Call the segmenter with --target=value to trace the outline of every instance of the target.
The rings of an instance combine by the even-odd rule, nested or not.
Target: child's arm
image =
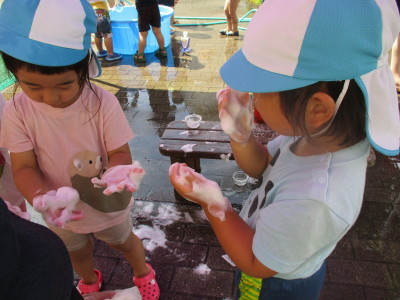
[[[108,168],[110,168],[119,165],[127,165],[132,164],[132,161],[131,152],[128,144],[124,144],[124,145],[114,150],[108,152]]]
[[[170,166],[169,175],[171,182],[177,191],[185,198],[201,205],[205,212],[221,245],[240,270],[251,276],[261,278],[267,278],[278,274],[264,265],[255,257],[252,248],[253,238],[256,231],[248,226],[232,208],[228,200],[224,197],[217,183],[207,179],[184,164],[176,163]]]
[[[253,127],[253,114],[250,96],[246,93],[237,92],[228,88],[220,90],[217,94],[219,116],[221,121],[221,126],[225,133],[229,135],[232,149],[237,163],[242,170],[252,177],[259,178],[262,174],[271,159],[266,147],[257,142],[251,132]]]
[[[236,162],[241,169],[250,176],[254,178],[258,178],[262,175],[272,158],[268,151],[266,147],[256,141],[252,134],[249,139],[245,145],[236,142],[232,140],[230,142],[231,146]]]
[[[42,214],[43,217],[46,221],[54,226],[62,227],[68,222],[82,219],[83,215],[81,211],[75,210],[75,206],[79,199],[79,194],[75,189],[68,187],[62,187],[55,191],[47,187],[42,177],[41,172],[37,164],[36,157],[33,150],[29,150],[21,153],[11,153],[10,155],[15,184],[20,192],[22,194],[35,210]]]
[[[17,153],[10,153],[11,162],[14,179],[15,183],[17,187],[20,192],[31,205],[33,205],[33,199],[37,196],[47,193],[50,189],[46,186],[42,178],[40,169],[37,164],[36,157],[33,150],[28,150],[28,151]]]

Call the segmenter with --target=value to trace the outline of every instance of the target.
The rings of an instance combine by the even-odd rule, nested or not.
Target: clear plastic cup
[[[235,171],[232,176],[235,184],[238,186],[244,186],[247,182],[249,178],[249,176],[245,173],[242,171]]]
[[[200,121],[201,123],[202,117],[200,115],[196,114],[192,114],[187,116],[186,115],[185,120],[186,122],[188,127],[191,128],[198,128],[200,125]]]

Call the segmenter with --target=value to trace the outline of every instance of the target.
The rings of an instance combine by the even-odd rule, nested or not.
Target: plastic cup
[[[242,171],[235,171],[232,176],[235,184],[238,186],[244,186],[247,182],[249,178],[249,176],[245,173]]]
[[[202,117],[200,115],[196,114],[190,114],[192,115],[187,115],[185,118],[186,123],[189,128],[198,128],[200,125],[200,121],[201,123]]]

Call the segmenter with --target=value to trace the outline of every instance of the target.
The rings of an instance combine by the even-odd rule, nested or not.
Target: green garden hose
[[[198,23],[178,24],[174,24],[174,26],[182,27],[185,26],[200,26],[211,25],[222,24],[226,23],[226,18],[220,17],[180,17],[176,16],[175,19],[182,19],[193,20],[197,19],[206,20],[225,20],[223,21],[210,22],[202,23]],[[238,18],[238,23],[246,22],[250,22],[252,18],[246,18],[246,16],[257,11],[257,9],[252,9],[244,15],[239,19]],[[242,30],[246,30],[246,28],[242,27],[238,27],[238,29]]]

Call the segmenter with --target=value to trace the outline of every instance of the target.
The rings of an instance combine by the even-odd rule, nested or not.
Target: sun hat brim
[[[262,93],[284,91],[298,88],[313,84],[317,81],[297,78],[276,73],[260,68],[254,65],[247,60],[241,48],[221,67],[220,74],[222,78],[228,86],[236,90],[243,92]]]

